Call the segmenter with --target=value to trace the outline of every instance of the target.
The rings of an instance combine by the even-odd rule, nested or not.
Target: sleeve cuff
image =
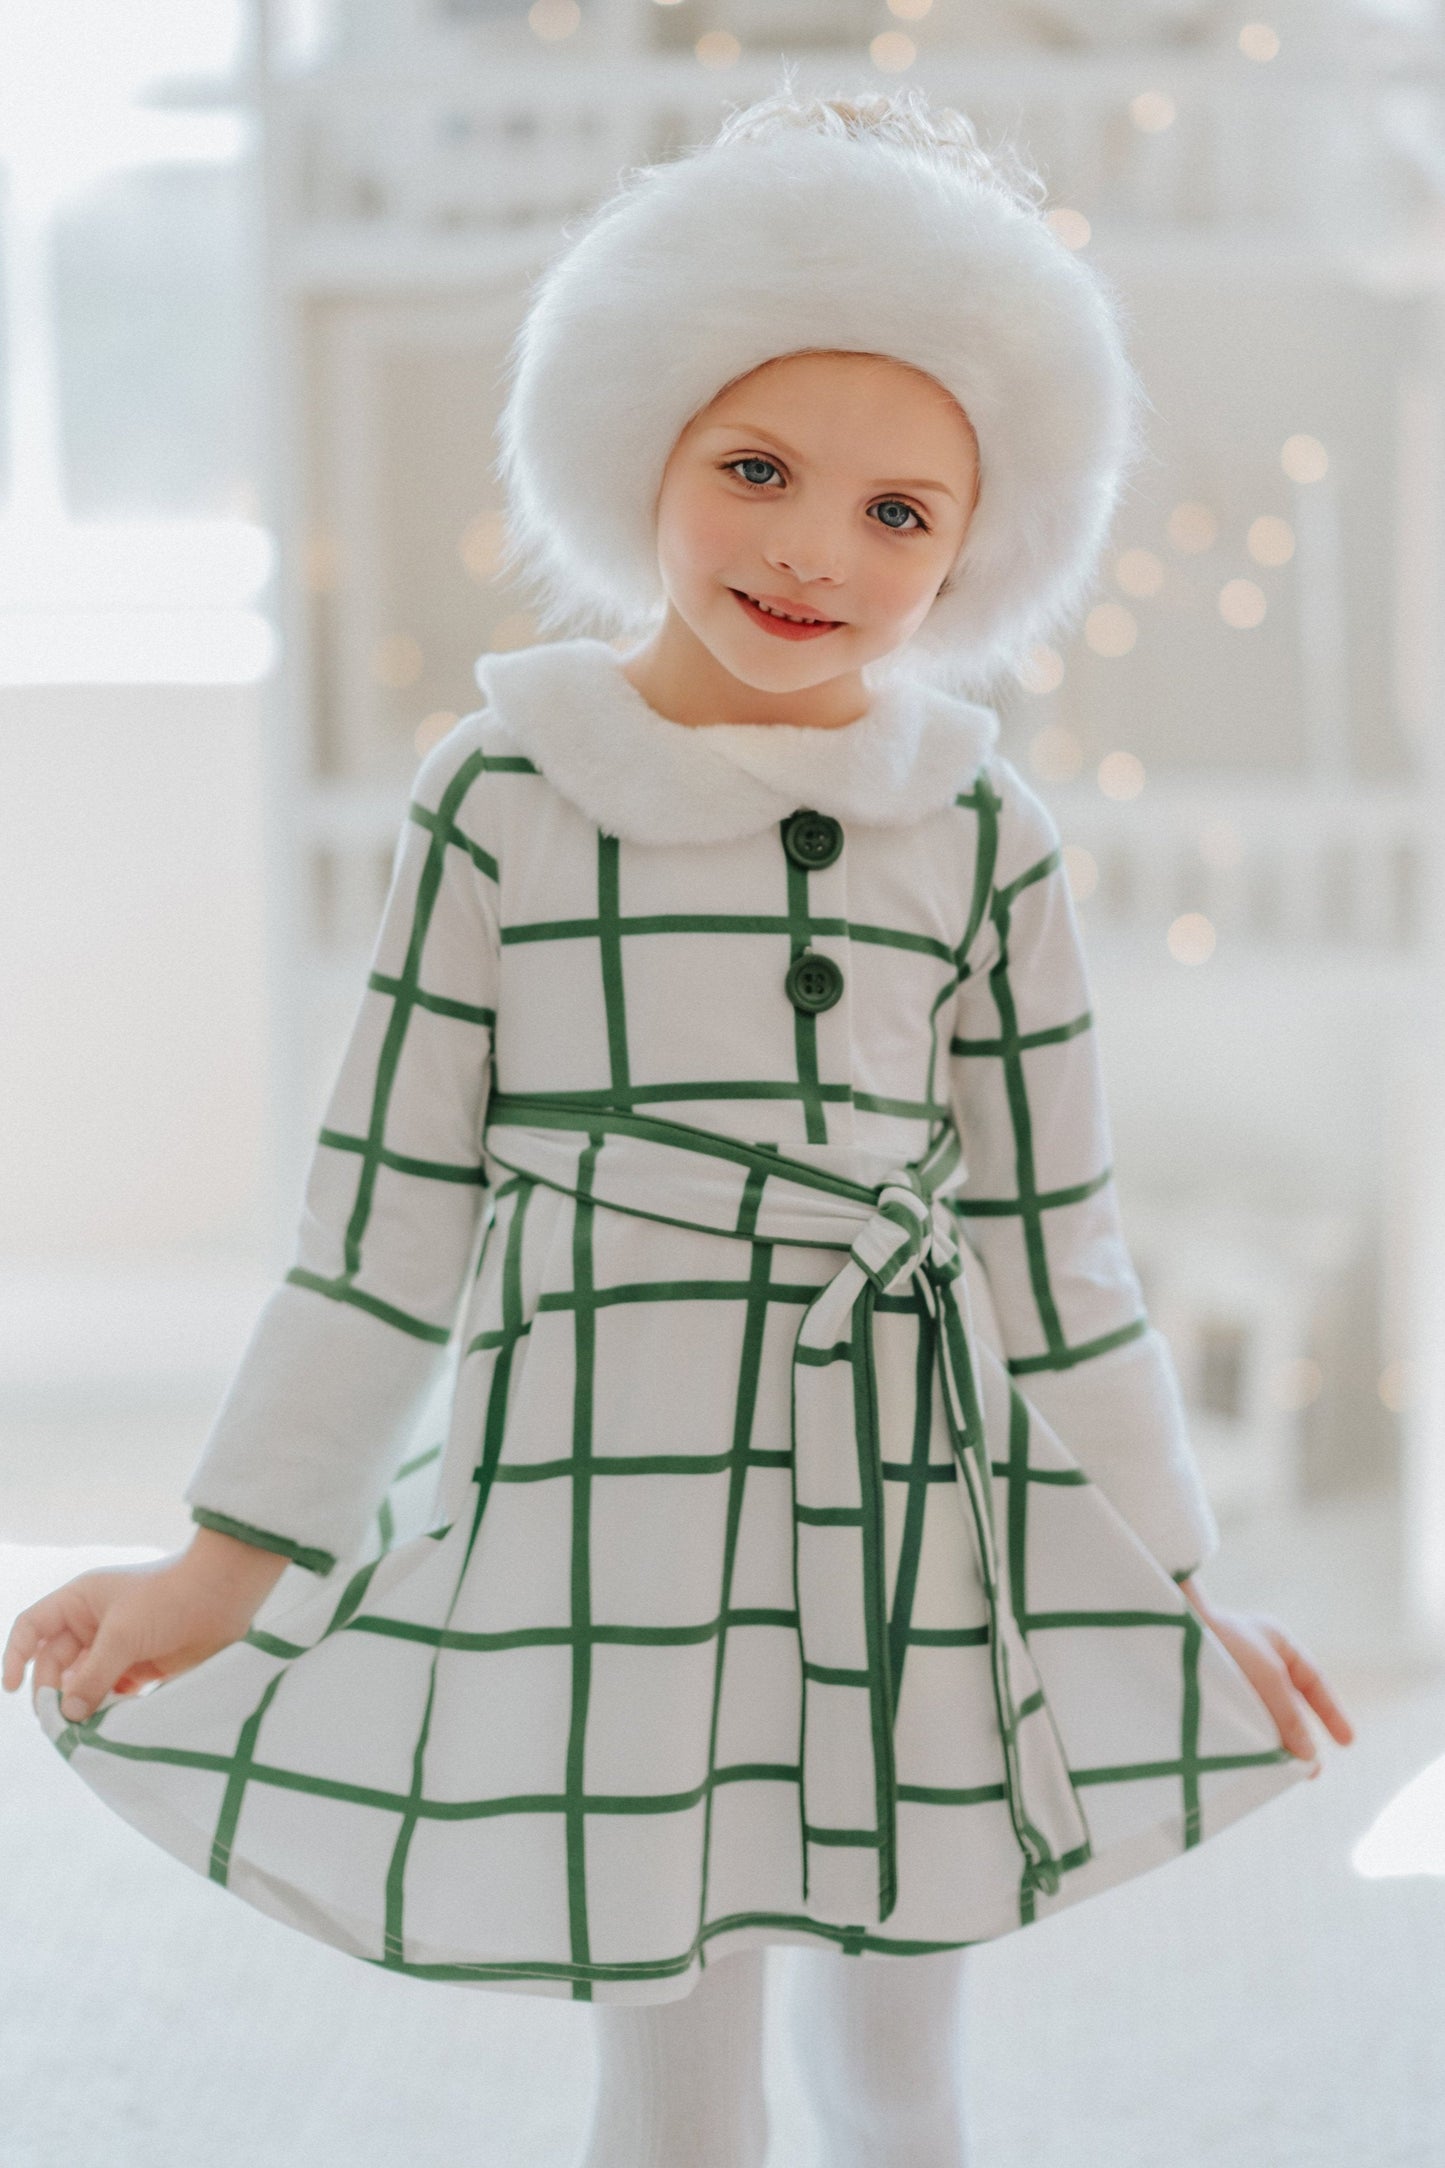
[[[328,1574],[337,1562],[334,1554],[318,1548],[302,1546],[285,1536],[258,1528],[206,1508],[192,1505],[191,1518],[200,1525],[237,1538],[255,1547],[281,1554],[293,1562],[318,1575]]]
[[[447,1360],[444,1348],[407,1335],[370,1314],[295,1284],[283,1284],[269,1297],[182,1496],[196,1518],[266,1548],[279,1549],[320,1573],[360,1548],[431,1388]]]
[[[1219,1531],[1189,1439],[1183,1402],[1168,1345],[1152,1327],[1141,1337],[1063,1372],[1039,1371],[1020,1381],[1021,1391],[1176,1583],[1202,1568],[1219,1551]]]

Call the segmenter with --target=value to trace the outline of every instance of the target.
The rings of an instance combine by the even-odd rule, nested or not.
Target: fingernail
[[[86,1704],[81,1696],[67,1693],[63,1695],[60,1704],[61,1713],[69,1720],[79,1720],[87,1714]]]

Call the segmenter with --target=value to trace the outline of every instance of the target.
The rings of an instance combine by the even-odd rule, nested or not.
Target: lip
[[[757,608],[751,597],[739,590],[730,590],[751,622],[773,635],[784,639],[803,640],[818,638],[840,627],[840,621],[826,621],[815,624],[797,624],[771,616],[765,610]],[[780,609],[800,606],[788,604],[780,598],[765,597],[761,599]]]

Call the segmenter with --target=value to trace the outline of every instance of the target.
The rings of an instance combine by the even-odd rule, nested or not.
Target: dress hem
[[[684,1999],[698,1983],[706,1966],[749,1946],[831,1944],[844,1955],[896,1960],[991,1942],[1183,1855],[1317,1769],[1282,1748],[1210,1794],[1193,1844],[1184,1844],[1185,1814],[1174,1811],[1067,1870],[1057,1894],[1035,1895],[1030,1908],[999,1905],[976,1936],[926,1940],[892,1937],[876,1929],[817,1920],[799,1912],[747,1910],[708,1922],[691,1950],[675,1959],[577,1966],[562,1960],[479,1961],[391,1959],[373,1954],[377,1933],[268,1874],[235,1848],[228,1855],[224,1880],[212,1872],[213,1835],[152,1797],[130,1795],[124,1781],[125,1763],[107,1764],[105,1785],[93,1785],[111,1809],[165,1851],[278,1922],[388,1972],[498,1992],[637,2005]],[[41,1687],[34,1697],[35,1712],[51,1743],[69,1758],[85,1742],[73,1740],[74,1726],[60,1714],[58,1690]]]

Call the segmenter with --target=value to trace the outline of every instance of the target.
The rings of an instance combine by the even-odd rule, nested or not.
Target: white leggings
[[[821,2161],[835,2168],[965,2168],[961,2016],[964,1949],[888,1960],[844,1957],[827,1948],[796,1946],[787,1951],[795,1985],[787,2007],[785,2036],[821,2131]],[[764,2168],[768,2140],[763,2075],[765,1949],[756,1946],[713,1961],[686,1998],[650,2005],[596,2004],[597,2081],[588,2142],[577,2168]]]

